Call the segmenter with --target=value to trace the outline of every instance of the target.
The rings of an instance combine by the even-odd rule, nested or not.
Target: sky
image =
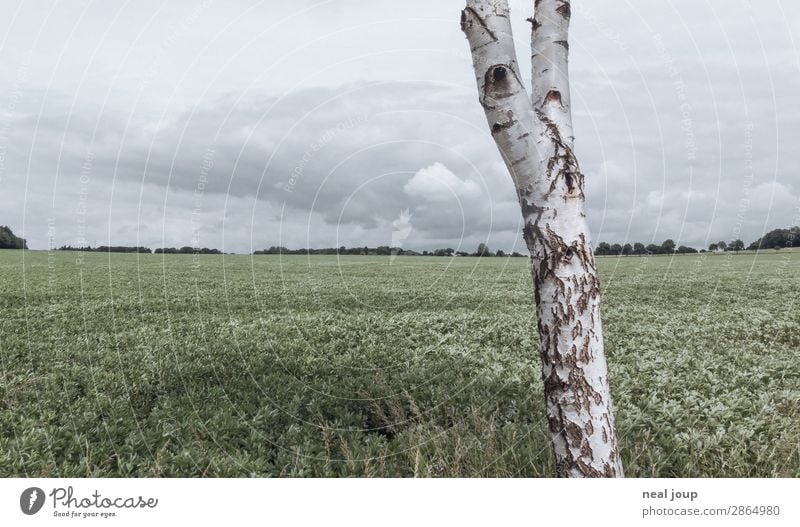
[[[5,1],[0,37],[0,219],[37,250],[62,245],[198,246],[245,253],[279,244],[288,248],[392,245],[418,250],[446,247],[473,252],[480,241],[495,249],[525,251],[514,187],[491,138],[477,95],[468,46],[458,24],[463,1],[305,0],[290,2],[243,0]],[[587,213],[593,241],[659,243],[667,238],[699,248],[720,240],[754,240],[770,229],[800,224],[800,3],[788,0],[573,0],[570,34],[570,71],[577,155],[586,180]],[[529,78],[531,1],[511,1],[513,27],[524,78]]]

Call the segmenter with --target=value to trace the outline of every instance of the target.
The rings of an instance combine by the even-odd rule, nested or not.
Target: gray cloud
[[[57,226],[55,243],[138,243],[153,246],[197,243],[241,252],[276,244],[291,246],[390,245],[398,217],[408,209],[410,230],[403,242],[406,247],[473,246],[488,239],[490,246],[521,250],[520,223],[512,185],[488,133],[475,92],[468,51],[456,24],[460,1],[425,4],[426,20],[409,16],[424,4],[408,3],[406,14],[387,2],[356,2],[284,6],[268,13],[262,3],[242,2],[224,4],[170,3],[167,8],[153,4],[138,15],[77,3],[88,10],[82,19],[54,3],[54,15],[43,20],[24,4],[8,27],[0,56],[8,66],[0,75],[0,184],[9,196],[1,219],[42,249],[47,244],[48,222]],[[693,2],[682,0],[670,3],[582,2],[573,14],[571,67],[577,152],[586,176],[590,225],[595,239],[624,242],[672,239],[697,246],[736,236],[751,241],[767,229],[790,224],[800,199],[797,178],[800,162],[796,149],[800,109],[792,102],[800,83],[796,40],[800,7],[775,0],[754,8],[747,2]],[[520,55],[526,56],[528,2],[512,2]]]

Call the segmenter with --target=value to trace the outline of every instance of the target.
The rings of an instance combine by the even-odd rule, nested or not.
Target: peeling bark
[[[623,468],[619,457],[602,335],[599,282],[585,218],[584,179],[574,153],[568,72],[568,28],[571,11],[569,0],[536,0],[532,28],[532,90],[530,99],[520,78],[506,0],[468,0],[460,21],[470,45],[479,96],[493,137],[515,184],[524,222],[523,235],[530,253],[539,335],[548,426],[559,477],[623,477]]]

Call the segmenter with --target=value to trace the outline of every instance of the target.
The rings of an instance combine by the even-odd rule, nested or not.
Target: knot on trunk
[[[492,109],[495,105],[491,102],[508,98],[513,96],[519,92],[521,83],[518,82],[516,72],[510,64],[495,64],[488,68],[484,77],[484,89],[482,103],[486,109]],[[513,82],[516,78],[517,82]]]
[[[550,90],[546,95],[541,105],[544,106],[547,104],[558,104],[562,109],[563,107],[562,97],[560,91],[556,90]]]
[[[569,20],[571,16],[571,9],[569,1],[564,1],[556,10],[557,13],[562,16],[565,20]]]

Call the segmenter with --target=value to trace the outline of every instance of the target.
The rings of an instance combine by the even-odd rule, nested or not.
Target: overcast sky
[[[28,239],[32,249],[45,249],[48,244],[193,245],[243,252],[280,244],[291,248],[392,244],[419,250],[447,246],[471,251],[483,240],[493,249],[522,250],[521,223],[513,186],[489,134],[477,97],[468,47],[458,25],[462,0],[205,1],[5,1],[0,26],[0,221]],[[800,3],[793,0],[573,0],[570,57],[577,154],[586,177],[589,221],[594,241],[659,243],[666,238],[698,247],[739,237],[749,243],[769,229],[800,223],[800,52]],[[520,64],[527,66],[532,1],[511,2]]]

